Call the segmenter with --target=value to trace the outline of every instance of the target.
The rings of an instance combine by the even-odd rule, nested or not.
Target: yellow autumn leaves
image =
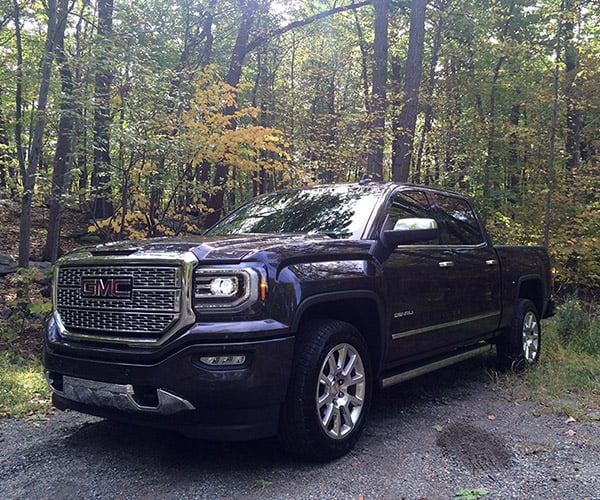
[[[156,115],[147,125],[155,131],[156,143],[169,157],[162,163],[168,165],[161,174],[161,187],[167,199],[175,200],[179,192],[185,191],[193,202],[194,211],[206,212],[206,194],[213,192],[215,188],[209,177],[216,167],[223,166],[237,177],[244,176],[253,180],[259,175],[276,175],[283,184],[293,176],[283,132],[277,129],[260,125],[260,112],[258,108],[239,105],[239,95],[247,89],[246,84],[235,87],[228,85],[219,75],[215,67],[208,67],[198,74],[194,82],[194,94],[186,110]],[[125,206],[119,207],[111,218],[96,222],[88,229],[92,232],[102,231],[133,239],[156,235],[172,235],[178,232],[199,230],[186,211],[187,207],[173,201],[168,204],[162,221],[150,220],[148,216],[150,192],[143,185],[152,182],[156,171],[156,162],[150,158],[128,174],[133,181],[129,186],[130,195]],[[184,177],[181,173],[195,170],[204,170],[204,183],[197,177]],[[172,224],[164,224],[168,220],[176,220],[175,229]],[[231,188],[231,184],[225,183],[225,189]]]

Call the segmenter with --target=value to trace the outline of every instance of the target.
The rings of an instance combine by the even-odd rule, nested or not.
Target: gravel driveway
[[[162,498],[395,499],[450,499],[463,490],[485,489],[496,499],[600,499],[600,427],[598,423],[569,422],[567,417],[547,414],[531,403],[518,397],[509,397],[491,382],[487,372],[493,365],[492,359],[480,359],[417,379],[377,394],[366,430],[354,451],[341,459],[327,464],[306,463],[287,456],[280,451],[275,440],[241,443],[214,443],[190,440],[170,432],[126,426],[71,412],[55,414],[36,428],[22,420],[0,420],[0,498]]]

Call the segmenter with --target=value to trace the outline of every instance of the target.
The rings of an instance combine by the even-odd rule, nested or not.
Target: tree
[[[60,232],[67,188],[74,159],[79,113],[77,101],[77,96],[74,91],[73,73],[65,51],[64,36],[57,39],[55,52],[61,79],[61,97],[58,135],[53,162],[52,183],[46,242],[41,256],[42,260],[47,260],[54,263],[60,254]]]
[[[393,180],[407,183],[409,176],[412,152],[415,133],[419,100],[419,93],[423,64],[426,0],[412,0],[411,5],[409,44],[406,65],[404,85],[403,102],[400,113],[393,127],[393,141],[392,174]]]
[[[567,106],[566,115],[566,121],[567,133],[565,146],[568,166],[574,174],[581,167],[581,154],[580,149],[582,124],[581,101],[581,82],[579,58],[579,51],[575,39],[575,27],[578,16],[578,0],[564,0],[562,7],[564,42],[564,55],[565,73],[564,94]]]
[[[47,8],[48,22],[46,41],[41,67],[40,87],[37,107],[34,119],[34,125],[29,158],[26,170],[21,173],[23,182],[23,194],[21,204],[20,240],[18,266],[25,268],[29,267],[31,223],[31,213],[33,193],[35,186],[35,180],[38,163],[41,158],[43,137],[46,123],[46,109],[50,87],[50,81],[54,52],[57,45],[64,36],[68,11],[68,0],[59,0],[58,6],[55,0],[48,0]]]
[[[111,163],[110,150],[110,128],[111,116],[110,103],[113,75],[110,59],[110,47],[109,43],[112,35],[113,13],[113,0],[98,0],[97,36],[96,53],[96,65],[94,107],[93,167],[91,184],[94,191],[94,198],[92,212],[94,218],[103,219],[111,216],[114,210],[111,198],[111,182],[110,167]]]
[[[383,167],[385,136],[385,118],[387,106],[386,96],[388,59],[388,28],[389,0],[374,0],[375,12],[373,72],[372,97],[369,110],[372,116],[371,125],[371,136],[370,147],[367,162],[367,172],[375,178],[383,179]]]

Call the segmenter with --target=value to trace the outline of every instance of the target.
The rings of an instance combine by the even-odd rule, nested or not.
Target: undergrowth
[[[49,276],[36,269],[21,270],[0,280],[0,293],[2,297],[0,304],[0,417],[26,417],[34,422],[44,417],[51,410],[50,393],[43,374],[41,359],[43,326],[47,315],[51,307],[49,299],[43,297],[43,291],[48,287]]]
[[[584,303],[573,297],[561,303],[554,318],[542,321],[542,348],[539,363],[521,375],[508,374],[505,381],[507,388],[516,388],[525,385],[524,389],[528,392],[528,398],[550,411],[583,420],[600,420],[600,318],[597,313],[597,306]]]

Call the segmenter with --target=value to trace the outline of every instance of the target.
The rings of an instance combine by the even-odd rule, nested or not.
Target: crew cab
[[[58,261],[53,282],[53,311],[45,341],[45,368],[55,406],[109,418],[174,429],[194,437],[219,440],[251,439],[277,435],[284,449],[311,460],[331,460],[351,450],[365,426],[373,391],[495,349],[501,363],[518,368],[534,364],[540,355],[541,319],[553,313],[551,266],[545,248],[494,246],[469,198],[454,193],[420,186],[386,183],[369,183],[309,187],[264,195],[247,202],[201,236],[114,243],[73,251]]]

